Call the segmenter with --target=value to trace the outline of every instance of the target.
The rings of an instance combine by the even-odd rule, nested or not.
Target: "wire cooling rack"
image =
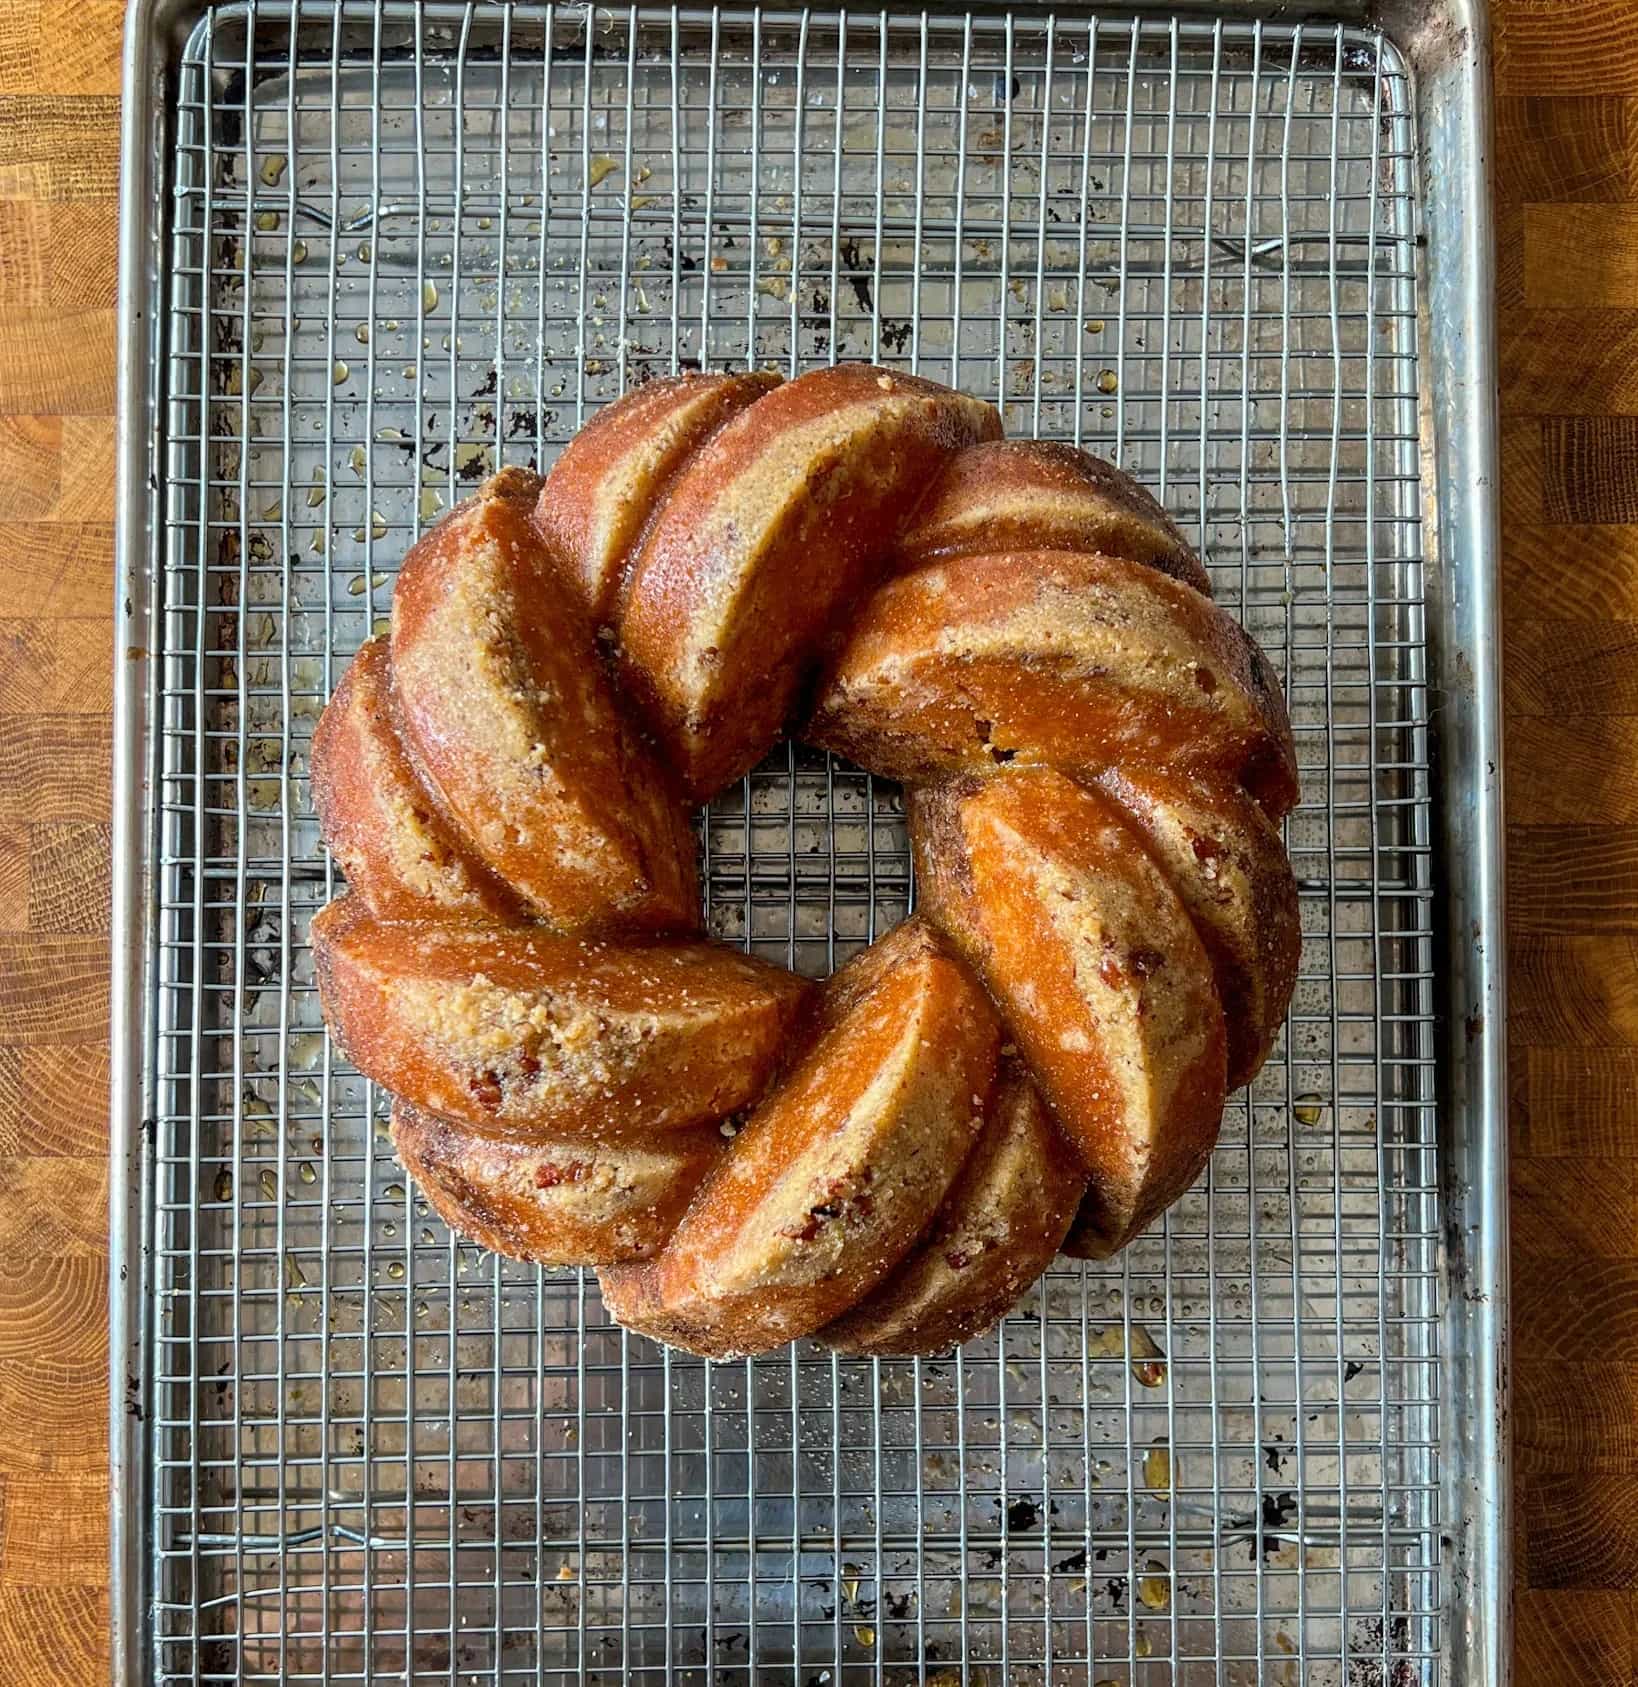
[[[154,1097],[142,1291],[150,1324],[145,1539],[152,1675],[168,1681],[1237,1683],[1394,1684],[1434,1679],[1441,1648],[1441,1216],[1434,1157],[1432,862],[1419,482],[1413,103],[1405,65],[1382,37],[1348,28],[1075,16],[268,2],[211,9],[181,51],[167,225],[156,775],[158,814]],[[326,1042],[313,989],[308,917],[339,888],[312,819],[307,757],[312,725],[351,652],[386,618],[396,564],[417,533],[502,463],[545,464],[597,407],[653,373],[753,362],[791,370],[867,356],[996,398],[1011,432],[1080,441],[1140,474],[1198,539],[1218,590],[1283,670],[1304,779],[1289,831],[1305,934],[1301,979],[1280,1052],[1229,1111],[1207,1179],[1116,1261],[1059,1264],[999,1331],[938,1362],[843,1361],[806,1344],[755,1362],[706,1365],[611,1328],[590,1276],[520,1267],[453,1239],[406,1183],[384,1138],[384,1104]],[[703,830],[710,929],[819,975],[902,916],[913,893],[897,790],[790,746],[712,806]]]

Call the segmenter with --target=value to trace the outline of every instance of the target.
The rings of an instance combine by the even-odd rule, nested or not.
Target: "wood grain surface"
[[[1502,513],[1508,853],[1516,1599],[1516,1680],[1520,1685],[1638,1681],[1638,5],[1631,0],[1504,0],[1496,7],[1498,296],[1503,422]]]
[[[1497,200],[1502,389],[1510,953],[1518,1683],[1638,1682],[1638,0],[1496,0]],[[0,1681],[91,1683],[107,1674],[105,1129],[115,296],[120,0],[0,0]]]
[[[123,4],[0,0],[0,1682],[88,1684],[108,1676],[106,1226],[109,763],[113,622],[113,427],[120,30]]]

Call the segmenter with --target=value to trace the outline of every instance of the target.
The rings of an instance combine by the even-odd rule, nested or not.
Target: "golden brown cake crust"
[[[1059,1249],[1102,1255],[1124,1244],[1196,1177],[1215,1138],[1227,1084],[1245,1082],[1269,1055],[1291,994],[1301,945],[1295,882],[1276,826],[1297,800],[1296,748],[1274,670],[1237,623],[1211,601],[1208,573],[1165,509],[1129,477],[1070,445],[1003,441],[991,406],[926,380],[866,365],[837,365],[784,382],[763,372],[681,374],[638,388],[586,425],[545,477],[507,467],[430,531],[404,559],[389,638],[367,642],[328,705],[313,742],[312,788],[324,835],[350,887],[311,927],[321,1002],[339,1046],[395,1097],[392,1130],[403,1163],[450,1226],[513,1258],[598,1267],[607,1309],[629,1328],[708,1356],[758,1352],[803,1335],[864,1354],[942,1352],[1003,1316]],[[922,910],[855,957],[820,989],[702,937],[690,804],[743,774],[804,714],[806,738],[904,782]]]
[[[910,814],[924,910],[970,960],[994,997],[1038,1087],[1091,1176],[1088,1202],[1106,1252],[1114,1252],[1194,1182],[1216,1140],[1226,1093],[1225,1020],[1204,946],[1180,899],[1109,800],[1049,767],[1007,770],[966,788],[951,784],[915,797]]]
[[[904,569],[965,555],[998,554],[1016,550],[1063,550],[1119,556],[1154,567],[1209,597],[1212,591],[1206,570],[1167,512],[1140,484],[1111,465],[1072,445],[1027,440],[986,442],[955,453],[947,461],[901,539],[898,554]]]
[[[376,637],[361,647],[315,729],[311,761],[314,806],[330,848],[353,893],[382,919],[518,920],[525,912],[516,896],[475,858],[413,768],[391,718],[389,657],[386,637]]]
[[[915,783],[1022,761],[1090,770],[1129,763],[1187,768],[1232,782],[1246,779],[1270,813],[1283,814],[1296,797],[1295,754],[1280,688],[1262,654],[1234,621],[1199,593],[1143,565],[1117,558],[1053,550],[964,556],[924,566],[882,585],[861,607],[847,641],[822,684],[805,736],[878,772]]]
[[[1044,1271],[1061,1245],[1087,1186],[1087,1171],[1053,1122],[1032,1081],[1016,1058],[1008,1057],[994,1086],[982,1131],[928,1232],[879,1288],[819,1334],[824,1343],[849,1354],[902,1355],[943,1353],[998,1322]]]
[[[330,905],[313,922],[312,934],[320,993],[328,1022],[350,1059],[367,1075],[420,1108],[454,1118],[496,1138],[526,1139],[537,1135],[632,1136],[713,1123],[756,1100],[779,1058],[811,986],[800,978],[719,945],[684,940],[623,944],[555,936],[538,928],[376,923],[348,897]]]
[[[545,1265],[603,1264],[652,1258],[675,1226],[696,1187],[722,1153],[726,1142],[716,1125],[634,1139],[572,1137],[495,1140],[461,1124],[420,1110],[399,1098],[392,1107],[391,1136],[398,1158],[443,1220],[456,1232],[508,1257]]]
[[[689,795],[699,801],[754,765],[783,731],[823,634],[891,557],[899,526],[945,457],[956,447],[999,435],[1000,423],[992,407],[930,382],[865,365],[840,365],[777,387],[714,434],[658,511],[635,560],[618,626],[627,681],[647,708]]]
[[[591,626],[554,573],[533,516],[539,479],[520,470],[505,470],[418,542],[406,559],[394,595],[390,656],[398,724],[418,767],[428,776],[478,854],[551,925],[566,932],[606,927],[685,929],[698,917],[693,834],[687,815],[664,773],[623,716],[595,657]]]
[[[1120,806],[1186,907],[1212,961],[1228,1034],[1228,1088],[1240,1088],[1263,1066],[1280,1028],[1296,980],[1302,945],[1297,887],[1281,837],[1260,806],[1240,788],[1153,768],[1128,765],[1099,775],[1099,788]]]
[[[683,1314],[662,1305],[659,1294],[657,1265],[652,1261],[603,1265],[597,1273],[605,1309],[616,1322],[631,1332],[705,1358],[727,1357],[720,1336],[709,1326],[695,1325]]]
[[[655,1264],[651,1295],[664,1320],[697,1333],[718,1357],[764,1350],[819,1329],[875,1287],[901,1260],[938,1210],[982,1125],[1000,1040],[996,1017],[969,971],[923,921],[912,918],[879,942],[864,960],[872,976],[862,989],[846,967],[825,988],[832,1001],[820,1005],[818,1038],[767,1094],[698,1194]]]
[[[576,588],[581,602],[596,623],[608,622],[614,611],[627,566],[653,513],[663,501],[673,481],[705,443],[730,420],[780,382],[777,374],[754,372],[742,374],[689,374],[651,381],[602,411],[575,436],[543,481],[535,518],[556,559]]]

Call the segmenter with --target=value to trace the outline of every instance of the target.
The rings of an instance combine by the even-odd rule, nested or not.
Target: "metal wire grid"
[[[1414,161],[1407,76],[1390,43],[1346,29],[1094,17],[347,4],[220,6],[194,31],[181,60],[170,215],[156,1033],[150,1297],[153,1673],[160,1680],[1386,1682],[1433,1679],[1441,1640],[1438,1322],[1443,1278],[1434,1161],[1429,803],[1418,502]],[[590,1279],[517,1266],[454,1240],[406,1187],[382,1134],[382,1099],[337,1060],[321,1031],[305,931],[337,883],[315,835],[305,768],[310,729],[347,656],[386,615],[396,561],[417,531],[501,462],[545,463],[595,407],[653,371],[756,360],[792,369],[854,355],[879,358],[998,398],[1012,430],[1083,441],[1140,473],[1197,532],[1219,590],[1284,668],[1305,781],[1288,833],[1303,892],[1304,967],[1282,1053],[1232,1106],[1207,1180],[1108,1266],[1059,1265],[1001,1330],[941,1363],[845,1362],[804,1345],[755,1363],[708,1366],[611,1329]],[[911,891],[897,792],[801,748],[788,748],[712,807],[703,835],[711,929],[819,974],[902,915]]]

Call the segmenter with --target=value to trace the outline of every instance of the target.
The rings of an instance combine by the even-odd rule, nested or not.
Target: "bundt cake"
[[[1300,938],[1295,886],[1277,825],[1297,799],[1296,758],[1280,687],[1262,652],[1212,600],[1206,570],[1161,506],[1124,474],[1070,446],[1004,441],[992,407],[928,380],[844,364],[782,383],[770,373],[696,374],[648,383],[588,423],[545,477],[504,469],[411,548],[398,578],[390,634],[364,645],[324,712],[312,748],[314,806],[349,889],[311,927],[324,1014],[345,1055],[390,1093],[398,1157],[451,1227],[519,1260],[597,1266],[607,1309],[627,1328],[713,1358],[758,1353],[805,1335],[858,1355],[937,1353],[985,1330],[1062,1250],[1097,1257],[1119,1249],[1191,1185],[1212,1149],[1228,1091],[1250,1080],[1270,1052],[1293,990]],[[750,770],[787,731],[903,783],[920,900],[916,912],[817,986],[702,936],[690,809]]]

